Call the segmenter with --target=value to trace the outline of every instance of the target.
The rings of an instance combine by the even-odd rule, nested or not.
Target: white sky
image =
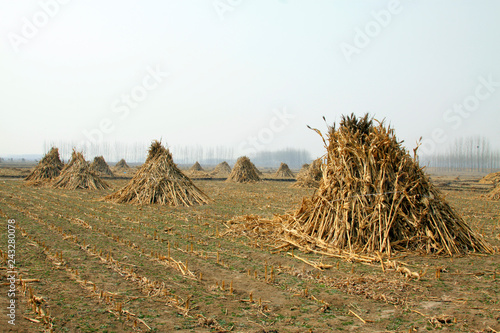
[[[459,136],[481,135],[488,137],[493,147],[500,148],[500,1],[427,0],[396,2],[392,1],[276,0],[209,0],[121,1],[74,0],[62,5],[55,0],[25,1],[0,0],[0,134],[0,154],[42,154],[44,141],[82,141],[86,138],[82,132],[97,129],[104,118],[112,129],[102,136],[103,141],[146,142],[161,138],[170,146],[188,145],[248,147],[249,137],[257,137],[258,149],[306,148],[315,156],[323,153],[322,141],[306,125],[326,130],[322,115],[331,123],[339,120],[341,114],[369,112],[378,119],[384,118],[395,127],[397,136],[411,149],[420,136],[443,147]],[[145,77],[155,68],[170,74],[158,85],[148,78],[148,83],[155,86],[126,116],[120,97],[133,91],[139,94]],[[465,101],[473,104],[461,114],[445,111]],[[367,46],[360,44],[358,30],[372,29]],[[384,27],[375,20],[373,13],[391,13]],[[348,44],[358,48],[358,53],[346,58],[341,47]],[[276,109],[294,116],[285,122],[274,119]],[[41,4],[47,4],[52,17],[44,12]],[[480,78],[494,83],[486,88]],[[222,13],[216,10],[214,3],[220,4],[220,10],[229,9]],[[29,29],[29,24],[39,24],[35,31]]]

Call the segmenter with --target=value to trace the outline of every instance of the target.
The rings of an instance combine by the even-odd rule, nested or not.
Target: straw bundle
[[[362,119],[353,115],[342,118],[339,129],[329,127],[328,143],[324,140],[327,151],[327,157],[320,186],[310,199],[304,199],[300,207],[294,213],[276,217],[283,225],[284,237],[304,246],[317,246],[327,250],[332,248],[357,253],[386,253],[390,255],[393,250],[412,250],[449,255],[474,251],[491,253],[492,249],[479,234],[473,232],[461,217],[454,212],[438,190],[431,183],[428,177],[395,137],[394,130],[386,127],[380,122],[376,127],[366,114]]]
[[[190,171],[204,171],[204,170],[201,166],[197,160],[189,170]]]
[[[32,172],[28,175],[25,179],[28,185],[35,186],[40,186],[51,181],[53,179],[59,176],[63,168],[63,164],[60,159],[59,155],[58,148],[53,147],[39,162]]]
[[[91,168],[88,162],[84,158],[82,154],[73,151],[71,160],[61,172],[60,176],[54,181],[53,187],[58,188],[75,190],[73,189],[88,189],[97,190],[109,188],[109,185],[101,179],[99,177]]]
[[[114,177],[114,175],[109,166],[106,162],[103,156],[99,156],[95,157],[91,165],[91,169],[99,175],[101,176],[105,176]]]
[[[275,177],[284,178],[294,178],[294,175],[286,163],[281,163],[276,173],[275,172]]]
[[[198,162],[194,162],[196,163],[188,170],[187,174],[192,178],[211,178],[211,176],[206,172],[205,171]]]
[[[320,182],[322,178],[322,172],[321,167],[322,163],[321,159],[315,159],[311,164],[307,164],[303,165],[296,178],[297,180],[292,186],[296,187],[305,188],[318,188]]]
[[[500,200],[500,182],[498,183],[497,183],[495,187],[487,194],[486,193],[486,197],[492,200]]]
[[[479,179],[479,183],[490,184],[500,183],[500,171],[498,172],[491,173],[485,176],[480,180]]]
[[[217,176],[226,177],[231,173],[231,168],[227,162],[225,161],[220,163],[219,163],[211,173],[213,176]]]
[[[226,181],[231,182],[245,183],[254,182],[260,181],[260,178],[256,171],[256,169],[248,157],[243,156],[238,159]]]
[[[172,206],[187,206],[208,204],[209,200],[208,196],[194,185],[190,179],[185,175],[181,171],[174,163],[170,151],[162,146],[160,142],[154,141],[151,146],[146,161],[136,173],[129,183],[120,190],[105,197],[103,200],[118,203],[149,204],[155,203]]]
[[[116,168],[129,169],[129,167],[125,160],[123,159],[121,159],[115,166]]]

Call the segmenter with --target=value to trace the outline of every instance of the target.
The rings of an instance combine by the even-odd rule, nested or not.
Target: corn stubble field
[[[228,221],[238,215],[251,214],[267,217],[295,209],[304,197],[312,194],[314,190],[295,188],[285,181],[267,181],[251,184],[237,184],[214,180],[197,180],[193,182],[213,200],[208,205],[189,207],[117,204],[98,200],[124,186],[127,179],[108,180],[113,189],[94,191],[27,187],[17,178],[0,178],[0,214],[5,225],[8,218],[16,218],[16,265],[21,276],[18,293],[15,332],[53,331],[58,332],[171,332],[328,332],[333,331],[398,332],[435,331],[494,332],[500,330],[500,309],[499,298],[500,260],[498,255],[436,256],[399,253],[394,258],[410,270],[419,273],[420,278],[406,277],[391,266],[356,262],[297,251],[276,249],[274,244],[228,233]],[[432,180],[443,192],[451,205],[473,229],[479,231],[492,246],[499,246],[500,203],[480,197],[492,187],[477,183],[481,177],[468,175],[456,179],[456,175],[433,175]],[[0,304],[3,330],[8,329],[6,315],[8,284],[6,278],[7,231],[1,237],[3,264]]]

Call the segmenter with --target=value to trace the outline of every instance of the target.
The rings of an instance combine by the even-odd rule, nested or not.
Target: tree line
[[[453,170],[476,171],[489,172],[496,169],[500,169],[500,150],[492,148],[488,139],[480,136],[467,137],[457,138],[448,148],[441,152],[426,156],[421,156],[420,159],[421,164],[431,167],[441,168],[445,170]]]

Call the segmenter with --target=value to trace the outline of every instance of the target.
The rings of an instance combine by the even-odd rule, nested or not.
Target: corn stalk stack
[[[494,184],[500,182],[500,171],[496,172],[494,172],[489,174],[485,176],[481,179],[480,178],[479,183],[488,184]]]
[[[472,251],[491,253],[492,249],[479,234],[473,231],[457,213],[452,209],[438,189],[434,187],[416,159],[411,156],[396,138],[393,129],[384,126],[383,122],[376,125],[366,114],[362,119],[353,115],[342,118],[339,129],[330,126],[327,141],[323,138],[327,152],[321,183],[310,199],[303,199],[301,206],[293,213],[276,217],[283,225],[284,237],[304,246],[315,246],[326,249],[338,249],[354,253],[385,253],[389,255],[395,250],[410,250],[428,253],[453,255]]]
[[[261,180],[259,176],[256,171],[256,168],[247,156],[243,156],[238,159],[233,168],[230,174],[226,180],[228,182],[247,183],[256,182]]]
[[[497,185],[487,194],[486,193],[486,197],[492,200],[500,200],[500,182],[495,184]]]
[[[116,163],[115,167],[117,168],[128,169],[130,168],[124,159],[121,159],[120,161]]]
[[[159,204],[173,206],[187,206],[208,204],[209,200],[208,196],[196,186],[193,183],[175,164],[172,156],[169,150],[163,147],[160,142],[154,141],[149,149],[147,160],[136,173],[129,183],[116,192],[107,196],[102,199],[109,202],[120,203],[147,204]]]
[[[202,178],[203,179],[211,178],[211,176],[206,172],[205,171],[199,163],[200,162],[195,162],[191,168],[187,171],[187,173],[191,178],[198,179]]]
[[[95,157],[91,165],[91,169],[99,175],[102,176],[114,177],[114,175],[109,166],[106,162],[103,156],[98,156],[96,157]]]
[[[321,168],[322,162],[320,158],[315,160],[310,164],[303,165],[296,178],[298,180],[292,185],[293,187],[306,188],[318,188],[323,174]]]
[[[211,173],[212,177],[213,176],[227,177],[231,172],[231,168],[227,162],[225,161],[218,164]]]
[[[100,178],[91,168],[89,163],[84,158],[81,152],[73,151],[71,161],[66,165],[57,179],[56,178],[52,186],[56,188],[75,190],[73,189],[86,189],[97,190],[106,189],[110,187],[107,183]]]
[[[26,185],[36,186],[40,186],[48,183],[52,180],[59,176],[64,166],[60,159],[59,155],[58,148],[52,147],[50,151],[41,159],[34,169],[25,179],[27,181]]]
[[[293,173],[289,168],[287,164],[282,162],[279,167],[276,173],[275,172],[275,177],[284,178],[293,178],[295,177]]]

